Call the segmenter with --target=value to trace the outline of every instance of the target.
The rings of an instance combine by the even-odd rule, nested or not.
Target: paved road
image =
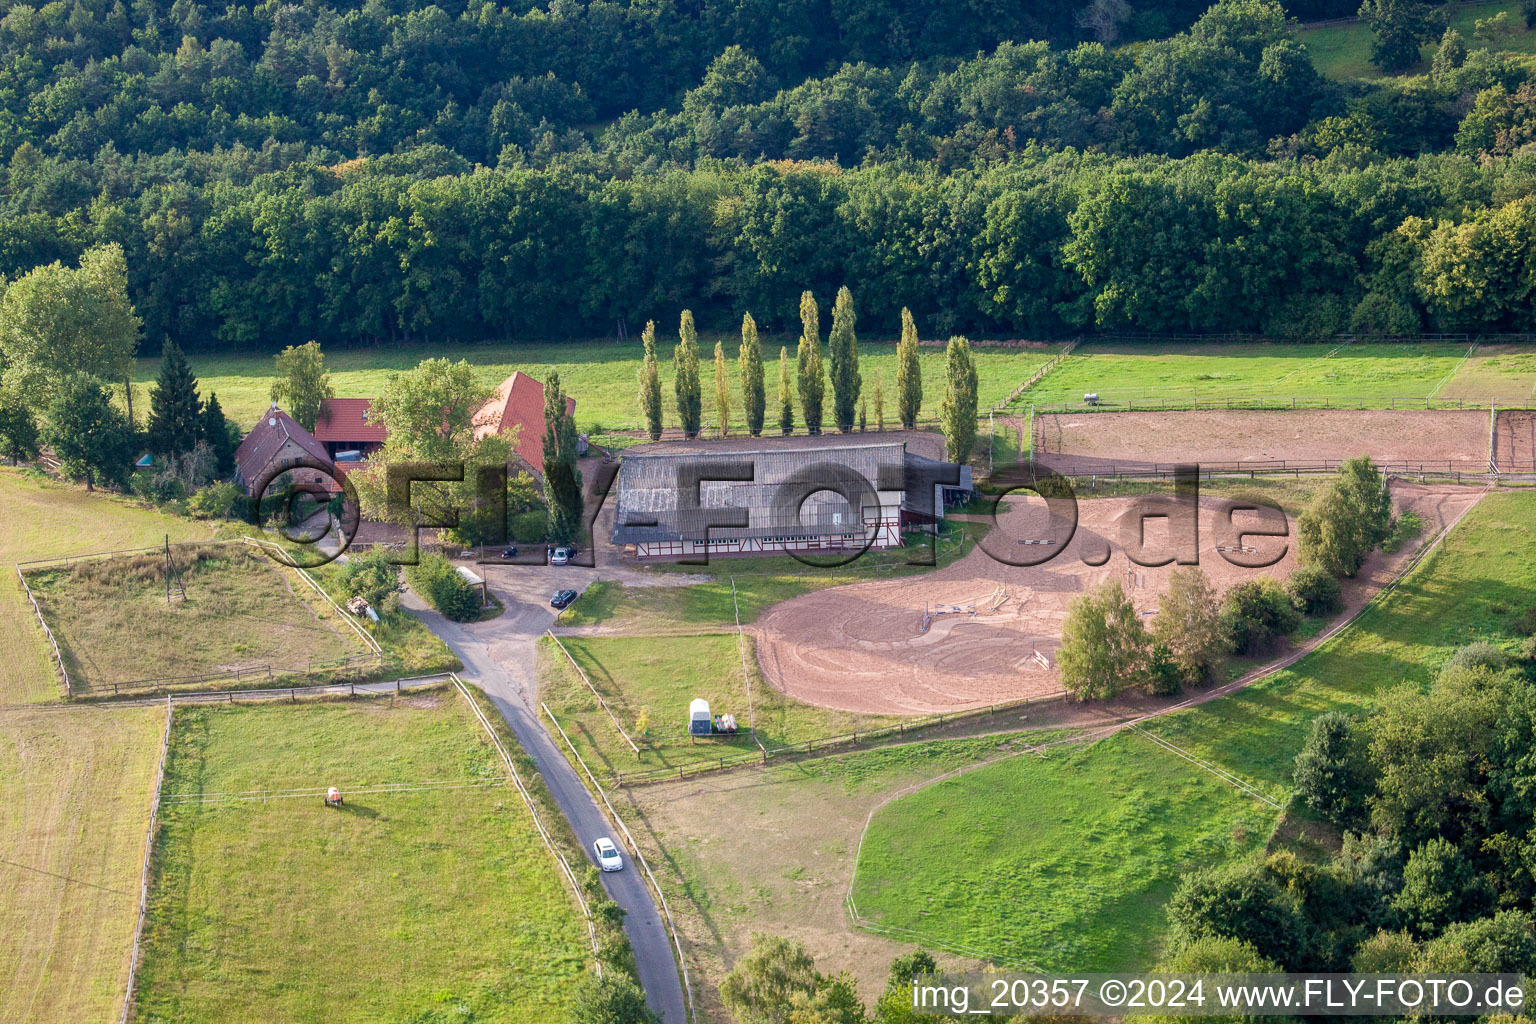
[[[484,567],[487,581],[506,605],[506,613],[492,621],[460,625],[425,607],[415,594],[405,594],[405,602],[453,651],[465,665],[460,677],[484,690],[507,722],[521,745],[532,758],[544,781],[589,855],[592,842],[600,836],[611,836],[622,846],[623,842],[537,716],[536,640],[555,619],[547,601],[556,588],[581,589],[597,578],[612,578],[614,571],[563,567]],[[669,936],[650,891],[630,855],[623,871],[603,874],[602,881],[610,896],[626,911],[625,930],[633,947],[641,984],[650,1007],[668,1024],[686,1024],[684,995]]]

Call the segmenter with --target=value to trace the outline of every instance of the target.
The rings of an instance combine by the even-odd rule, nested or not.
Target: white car
[[[550,559],[550,564],[558,566],[569,564],[571,553],[566,547],[556,547],[553,552]]]
[[[602,871],[609,872],[622,870],[624,864],[621,853],[611,839],[603,836],[594,842],[593,848],[596,859]]]

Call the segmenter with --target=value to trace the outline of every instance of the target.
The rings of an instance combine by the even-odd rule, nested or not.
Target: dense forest
[[[925,334],[1051,335],[1085,329],[1260,331],[1291,338],[1339,332],[1530,328],[1536,90],[1524,62],[1448,36],[1429,74],[1341,84],[1321,77],[1292,33],[1295,16],[1341,15],[1349,5],[1226,0],[1203,13],[1184,3],[1138,9],[1117,0],[1065,5],[754,3],[692,6],[554,3],[519,14],[494,5],[227,6],[75,0],[0,10],[0,273],[10,279],[107,241],[122,244],[148,352],[168,338],[190,349],[416,338],[436,340],[607,333],[616,320],[670,319],[682,305],[719,324],[749,310],[770,329],[793,320],[800,292],[853,287],[876,333],[894,333],[899,307],[910,306]]]

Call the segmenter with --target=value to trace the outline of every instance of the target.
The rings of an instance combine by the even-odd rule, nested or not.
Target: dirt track
[[[1341,460],[1365,454],[1381,462],[1430,462],[1463,464],[1466,472],[1487,469],[1489,418],[1487,411],[1310,410],[1306,412],[1260,411],[1117,412],[1045,415],[1037,418],[1036,431],[1042,458],[1101,459],[1124,463],[1220,463],[1283,460]]]
[[[1122,544],[1122,517],[1132,506],[1132,498],[1081,501],[1078,528],[1059,556],[1040,566],[1002,565],[979,547],[954,564],[923,577],[862,583],[810,593],[774,607],[753,626],[760,664],[767,681],[798,701],[858,712],[916,714],[958,710],[1060,690],[1054,656],[1068,604],[1076,595],[1106,579],[1128,580],[1127,569],[1135,568],[1135,586],[1127,589],[1139,611],[1152,614],[1175,566],[1133,567]],[[1233,565],[1216,547],[1215,523],[1227,506],[1217,499],[1201,499],[1199,561],[1219,590],[1263,573],[1284,579],[1294,566],[1293,540],[1250,536],[1243,543],[1258,550],[1245,557],[1263,561],[1283,546],[1286,552],[1272,567],[1256,570]],[[1427,538],[1474,500],[1479,489],[1397,483],[1392,488],[1398,507],[1413,509],[1425,519]],[[1397,565],[1411,554],[1411,548],[1394,556],[1374,555],[1357,580],[1345,582],[1346,607],[1356,609],[1386,582]],[[1047,519],[1039,505],[1019,503],[994,533],[1017,537],[1046,535]],[[1146,520],[1146,543],[1150,552],[1167,550],[1167,520]],[[934,616],[924,632],[924,610],[961,609]],[[1237,513],[1239,526],[1256,521],[1250,513]],[[1096,567],[1084,561],[1099,561],[1107,548],[1109,559]]]

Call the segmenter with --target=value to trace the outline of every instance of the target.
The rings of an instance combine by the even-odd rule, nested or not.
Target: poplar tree
[[[874,402],[876,430],[882,433],[885,429],[884,402],[883,393],[883,373],[877,369],[877,375],[874,396]]]
[[[946,354],[947,385],[940,412],[942,429],[946,439],[947,456],[950,461],[963,464],[969,460],[976,434],[977,398],[978,379],[968,340],[956,335],[950,339]]]
[[[701,423],[701,399],[699,369],[699,354],[692,310],[684,310],[681,315],[678,343],[674,353],[676,407],[685,438],[694,440],[698,435]]]
[[[903,307],[901,314],[902,326],[901,337],[897,349],[897,386],[898,415],[902,428],[908,430],[914,429],[922,401],[922,385],[920,365],[918,359],[918,337],[915,323],[909,309]]]
[[[839,289],[834,303],[832,327],[829,336],[830,375],[834,397],[834,418],[839,430],[845,434],[852,431],[861,391],[862,379],[860,373],[855,324],[856,319],[851,292],[846,286]]]
[[[650,439],[655,442],[661,436],[663,421],[661,386],[655,340],[655,321],[647,321],[642,336],[644,356],[639,375],[639,402],[647,427]]]
[[[747,428],[750,436],[760,436],[764,424],[766,399],[763,362],[756,324],[749,313],[744,316],[742,324],[742,339],[739,357],[742,393]]]
[[[730,395],[725,354],[722,342],[717,341],[714,356],[715,411],[718,434],[721,438],[726,437],[729,429]]]
[[[802,334],[797,353],[798,388],[803,417],[808,434],[815,436],[821,433],[825,384],[819,329],[819,311],[813,295],[809,290],[802,293],[800,307]]]
[[[781,433],[786,436],[792,433],[794,425],[793,392],[789,364],[789,360],[786,346],[781,346],[779,361],[779,392]]]
[[[543,467],[549,511],[550,537],[557,543],[567,543],[577,540],[581,533],[584,504],[582,492],[582,476],[575,466],[578,455],[578,435],[558,373],[551,371],[544,386],[545,428],[543,439]]]
[[[192,451],[202,434],[202,402],[198,394],[197,382],[181,350],[169,338],[163,345],[161,366],[155,387],[150,396],[151,407],[148,425],[148,447],[158,455],[180,454]]]

